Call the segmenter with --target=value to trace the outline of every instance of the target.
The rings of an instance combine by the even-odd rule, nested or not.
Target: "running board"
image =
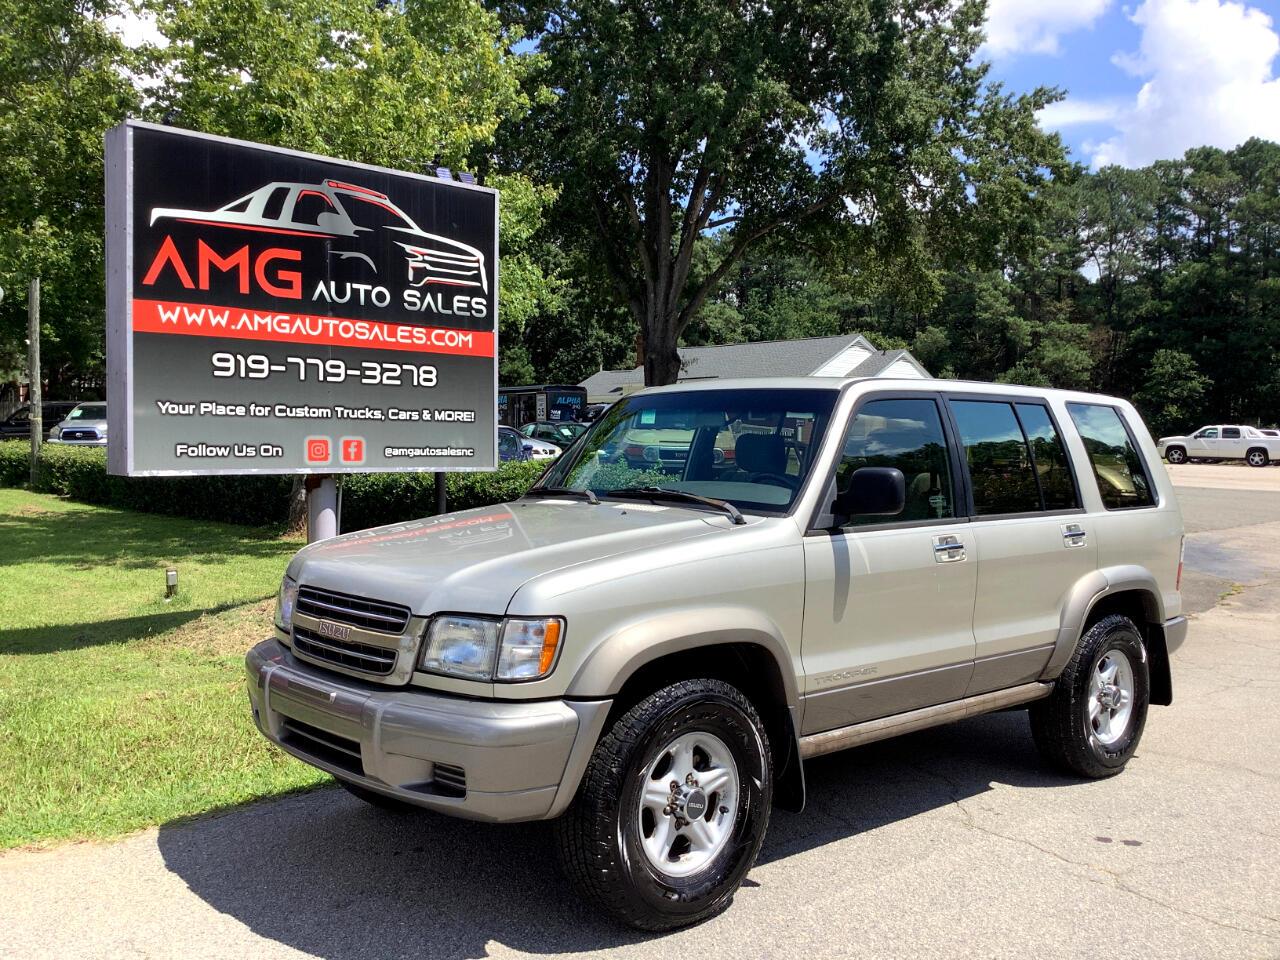
[[[799,743],[801,757],[806,759],[998,710],[1030,702],[1048,696],[1054,688],[1054,683],[1033,682],[1014,687],[865,722],[801,737]]]

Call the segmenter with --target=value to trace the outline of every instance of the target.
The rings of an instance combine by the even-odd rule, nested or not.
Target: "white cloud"
[[[990,0],[987,21],[987,40],[982,52],[989,57],[1022,53],[1055,54],[1060,52],[1059,39],[1063,34],[1092,26],[1111,4],[1111,0]]]
[[[1041,110],[1038,115],[1042,126],[1052,130],[1060,130],[1067,127],[1090,124],[1110,123],[1116,120],[1124,110],[1124,102],[1113,100],[1087,100],[1068,98],[1068,99],[1050,104]]]
[[[1084,145],[1095,167],[1110,164],[1139,167],[1157,159],[1177,157],[1193,146],[1233,147],[1253,136],[1280,140],[1280,82],[1273,73],[1274,62],[1280,51],[1280,41],[1270,17],[1259,10],[1231,0],[1145,0],[1130,17],[1142,32],[1138,51],[1117,54],[1112,61],[1124,71],[1145,80],[1136,97],[1119,109],[1112,103],[1067,100],[1061,111],[1067,118],[1088,116],[1092,111],[1112,124],[1117,133],[1101,142]],[[1055,125],[1046,116],[1045,126]]]

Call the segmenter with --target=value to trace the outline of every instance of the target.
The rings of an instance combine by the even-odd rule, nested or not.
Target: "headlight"
[[[433,619],[428,630],[427,640],[421,659],[422,668],[431,672],[477,680],[492,680],[500,622],[486,619],[447,615]]]
[[[298,583],[287,576],[282,579],[281,587],[278,594],[275,615],[276,626],[287,633],[291,632],[292,626],[292,621],[298,593]]]
[[[563,619],[555,618],[515,618],[502,620],[446,614],[432,619],[420,661],[421,668],[432,673],[484,681],[515,682],[539,679],[549,674],[554,666],[564,631]]]

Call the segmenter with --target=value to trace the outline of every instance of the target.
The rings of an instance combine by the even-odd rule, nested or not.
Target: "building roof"
[[[711,379],[754,377],[811,377],[821,372],[822,376],[851,377],[875,376],[904,357],[926,377],[928,372],[905,350],[879,351],[860,335],[838,336],[680,348],[682,367],[678,382]],[[591,399],[614,399],[644,385],[643,366],[628,370],[602,370],[585,379],[582,384]]]

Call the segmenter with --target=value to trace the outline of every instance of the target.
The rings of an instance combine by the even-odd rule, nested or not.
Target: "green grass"
[[[274,594],[288,557],[300,544],[247,528],[87,506],[24,491],[0,488],[0,848],[65,839],[112,837],[150,825],[313,785],[328,778],[269,746],[252,725],[244,689],[243,652],[268,631]],[[165,568],[179,570],[179,595],[164,601]]]

